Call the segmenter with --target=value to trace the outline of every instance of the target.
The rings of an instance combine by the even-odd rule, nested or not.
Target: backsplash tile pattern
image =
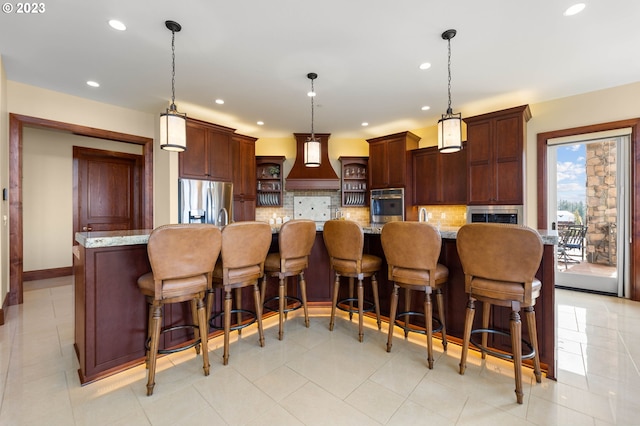
[[[256,207],[256,220],[266,222],[275,217],[280,218],[288,217],[294,219],[294,197],[330,197],[330,206],[331,218],[335,218],[337,209],[351,219],[359,222],[365,224],[369,222],[369,207],[341,207],[341,192],[332,190],[302,191],[297,190],[295,191],[283,191],[283,207]]]
[[[269,219],[286,217],[294,219],[294,197],[330,197],[330,206],[331,218],[335,218],[337,209],[346,217],[364,224],[368,224],[370,220],[369,211],[369,207],[343,207],[340,205],[341,201],[341,192],[330,190],[306,191],[297,191],[284,191],[283,202],[283,207],[260,207],[256,208],[256,220],[259,221],[269,222]],[[462,205],[451,206],[431,205],[420,206],[423,207],[432,215],[428,222],[437,226],[438,222],[441,226],[454,227],[458,227],[466,224],[466,206]]]

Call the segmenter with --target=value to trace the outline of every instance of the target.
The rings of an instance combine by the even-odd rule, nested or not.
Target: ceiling
[[[390,0],[269,0],[219,1],[115,0],[103,1],[63,0],[43,3],[46,9],[42,14],[0,14],[0,48],[6,79],[158,115],[168,106],[171,95],[171,32],[165,27],[164,20],[176,20],[183,28],[175,37],[176,73],[176,103],[179,111],[194,117],[237,129],[239,133],[262,138],[291,137],[293,132],[310,132],[311,118],[310,81],[305,75],[315,71],[315,131],[343,138],[367,138],[434,125],[447,108],[447,42],[441,38],[442,32],[452,27],[459,32],[451,42],[452,108],[464,117],[527,103],[531,104],[639,81],[640,2],[636,0],[583,0],[587,5],[582,13],[568,18],[562,15],[573,0],[514,1],[510,0],[462,0],[456,1]],[[119,19],[128,26],[125,32],[116,31],[107,25],[108,19]],[[101,83],[99,89],[86,86],[87,79]],[[433,64],[429,70],[418,69],[423,61]],[[218,98],[225,100],[224,106],[213,102]]]

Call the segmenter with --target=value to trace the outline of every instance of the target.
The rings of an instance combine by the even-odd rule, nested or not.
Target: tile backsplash
[[[305,197],[312,201],[315,196],[322,200],[325,205],[328,200],[329,218],[334,218],[337,210],[339,210],[346,216],[353,220],[363,223],[369,223],[369,207],[341,207],[341,192],[332,190],[318,190],[314,191],[308,190],[302,191],[283,191],[283,207],[260,207],[256,208],[256,220],[267,222],[274,217],[279,218],[288,217],[295,218],[294,198]]]

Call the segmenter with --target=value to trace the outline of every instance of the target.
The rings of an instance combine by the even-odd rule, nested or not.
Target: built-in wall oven
[[[523,217],[523,205],[488,205],[482,206],[474,205],[467,207],[467,223],[481,222],[496,223],[501,223],[522,225],[524,224]]]
[[[374,189],[370,191],[370,221],[374,224],[382,224],[393,221],[400,221],[404,220],[404,188],[391,188],[387,189]]]

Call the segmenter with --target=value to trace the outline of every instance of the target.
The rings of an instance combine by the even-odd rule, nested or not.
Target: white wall
[[[23,134],[23,271],[31,271],[72,266],[71,248],[73,235],[72,211],[73,199],[73,146],[101,149],[142,155],[142,146],[74,135],[62,132],[32,128],[24,128]]]

